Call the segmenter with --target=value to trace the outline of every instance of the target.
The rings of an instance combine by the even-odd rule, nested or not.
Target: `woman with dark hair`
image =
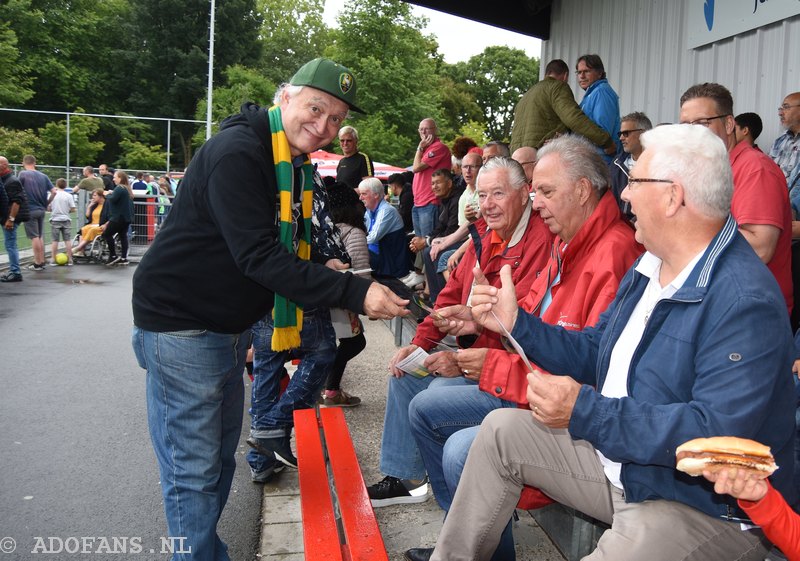
[[[340,231],[341,238],[351,259],[351,271],[360,271],[359,275],[369,278],[370,274],[369,253],[366,238],[366,228],[364,222],[365,209],[355,190],[342,183],[337,183],[328,187],[328,195],[331,217]],[[331,315],[339,342],[335,359],[327,378],[325,386],[319,401],[320,405],[332,407],[351,407],[359,405],[362,400],[358,397],[349,395],[341,389],[341,381],[348,361],[358,355],[366,347],[366,340],[363,331],[363,326],[357,314],[344,310],[331,310]]]
[[[128,232],[133,216],[133,193],[127,174],[118,170],[113,174],[113,180],[115,187],[113,191],[106,191],[106,205],[109,205],[108,221],[101,226],[109,251],[109,256],[106,266],[127,265],[128,243]],[[115,233],[119,235],[122,256],[117,257],[114,238]]]

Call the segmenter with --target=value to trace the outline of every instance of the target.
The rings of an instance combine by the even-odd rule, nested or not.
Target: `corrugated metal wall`
[[[687,0],[665,1],[642,0],[555,0],[552,10],[551,39],[542,45],[542,73],[548,60],[561,57],[573,68],[578,57],[587,53],[598,53],[603,60],[609,81],[619,95],[621,115],[634,111],[645,111],[654,123],[678,121],[679,97],[691,85],[701,82],[717,82],[732,90],[735,113],[751,111],[758,113],[764,123],[764,130],[757,142],[766,151],[781,132],[776,111],[786,94],[800,90],[800,17],[795,17],[696,49],[688,49],[685,27]],[[583,94],[573,74],[570,84],[579,101]]]

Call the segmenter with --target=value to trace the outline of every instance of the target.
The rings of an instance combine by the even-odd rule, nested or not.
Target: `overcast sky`
[[[443,54],[445,61],[452,64],[456,62],[468,60],[472,56],[480,53],[488,46],[503,45],[524,50],[531,57],[540,57],[541,49],[541,41],[536,38],[504,30],[448,14],[420,7],[412,4],[412,10],[415,15],[423,15],[430,19],[425,33],[437,36],[439,52]],[[345,4],[345,0],[325,0],[324,22],[331,27],[336,27],[336,17]]]

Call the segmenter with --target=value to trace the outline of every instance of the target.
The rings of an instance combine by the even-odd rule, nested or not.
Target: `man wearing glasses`
[[[628,182],[628,175],[643,150],[639,139],[642,132],[652,129],[652,124],[649,118],[642,112],[634,112],[623,117],[621,122],[619,136],[623,151],[609,165],[612,191],[625,218],[630,221],[633,216],[628,202],[621,200],[621,194]]]
[[[580,104],[582,111],[596,124],[609,133],[616,145],[617,151],[621,148],[617,139],[620,127],[619,97],[607,80],[603,62],[598,54],[586,54],[579,57],[576,66],[578,85],[586,92]],[[613,157],[605,155],[606,162],[610,162]]]
[[[358,131],[353,127],[348,125],[341,128],[338,134],[339,142],[344,156],[338,163],[336,177],[338,181],[346,184],[353,189],[357,189],[359,184],[363,178],[373,176],[374,172],[373,164],[369,156],[358,149],[359,138]]]
[[[791,334],[782,295],[729,214],[734,189],[726,147],[704,128],[670,124],[643,133],[644,151],[623,194],[636,216],[636,238],[648,250],[621,281],[616,297],[594,327],[572,332],[520,309],[508,271],[501,271],[502,288],[476,284],[472,298],[472,317],[488,330],[500,333],[500,322],[507,327],[531,361],[555,375],[529,374],[527,396],[530,411],[507,408],[493,411],[485,418],[470,451],[457,491],[431,559],[489,559],[526,483],[537,487],[553,499],[610,525],[587,560],[606,561],[764,560],[768,545],[760,529],[741,525],[746,516],[733,499],[715,494],[712,485],[675,470],[677,446],[698,436],[731,435],[754,439],[770,446],[779,465],[793,465],[794,397],[789,369],[793,358]],[[779,469],[770,479],[791,504],[796,498],[791,469]]]
[[[581,110],[567,81],[569,77],[569,67],[562,59],[554,59],[547,64],[544,78],[528,90],[516,105],[511,135],[511,150],[515,151],[521,147],[528,146],[535,149],[540,148],[547,140],[570,131],[585,137],[601,149],[612,155],[616,153],[617,147],[610,134],[593,121]]]
[[[781,126],[785,128],[786,132],[775,140],[769,155],[778,165],[786,178],[790,193],[790,197],[796,218],[800,217],[800,92],[796,92],[786,96],[778,110]],[[800,237],[800,232],[796,237]]]
[[[731,205],[731,214],[736,221],[740,231],[762,261],[766,264],[777,280],[790,314],[793,304],[791,265],[791,214],[786,180],[780,169],[768,156],[744,143],[736,143],[732,96],[724,86],[714,83],[704,83],[695,85],[686,90],[680,100],[680,122],[707,127],[725,143],[733,173],[734,190]]]

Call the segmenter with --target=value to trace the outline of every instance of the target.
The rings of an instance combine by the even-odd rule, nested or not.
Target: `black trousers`
[[[121,258],[126,259],[127,257],[129,244],[128,235],[128,231],[130,226],[130,222],[117,222],[109,221],[103,236],[107,243],[109,251],[109,255],[111,259],[116,258],[116,250],[115,243],[113,238],[114,234],[119,234],[119,237],[121,245]]]
[[[328,376],[325,387],[326,390],[335,391],[339,391],[341,382],[347,362],[359,354],[366,347],[366,340],[363,332],[353,337],[340,339],[335,359]]]

